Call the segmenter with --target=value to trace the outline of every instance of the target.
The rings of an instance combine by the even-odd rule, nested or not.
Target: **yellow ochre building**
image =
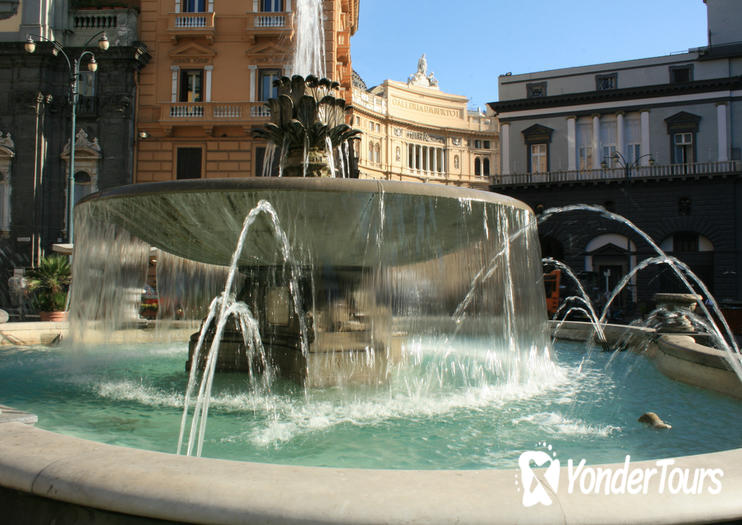
[[[358,75],[354,73],[353,84],[354,127],[364,131],[358,149],[360,178],[431,182],[486,189],[489,184],[489,177],[499,165],[499,128],[496,117],[467,109],[468,97],[442,92],[433,74],[427,72],[427,60],[424,54],[419,60],[417,70],[406,82],[386,80],[379,86],[369,89]]]

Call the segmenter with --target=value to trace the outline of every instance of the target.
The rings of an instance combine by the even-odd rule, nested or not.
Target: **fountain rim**
[[[693,469],[723,469],[722,493],[695,495],[660,493],[611,495],[568,493],[562,481],[558,493],[548,492],[557,505],[524,507],[516,485],[518,470],[394,470],[312,467],[188,457],[100,443],[47,431],[22,423],[3,423],[3,437],[0,441],[0,488],[57,501],[61,506],[73,505],[139,517],[198,523],[227,523],[253,521],[264,523],[366,523],[451,522],[486,523],[524,521],[533,523],[574,522],[646,522],[661,523],[727,520],[739,517],[742,509],[738,495],[742,487],[742,449],[673,458],[672,468]],[[630,463],[630,469],[657,469],[657,460]],[[624,463],[588,466],[620,470]],[[567,480],[568,467],[562,466],[560,479]],[[544,468],[534,471],[543,484]]]
[[[138,183],[102,190],[87,196],[79,201],[77,205],[104,200],[173,193],[223,192],[230,191],[301,191],[335,193],[373,193],[407,195],[437,198],[455,198],[494,204],[502,204],[534,213],[527,204],[514,198],[490,191],[439,184],[430,184],[415,182],[368,179],[313,178],[293,177],[245,177],[243,178],[196,179]]]

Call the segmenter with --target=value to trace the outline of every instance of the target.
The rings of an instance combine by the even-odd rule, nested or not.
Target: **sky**
[[[359,28],[351,42],[353,67],[370,87],[380,84],[386,79],[404,81],[416,71],[419,57],[426,53],[429,73],[434,72],[442,91],[470,97],[470,106],[484,108],[486,103],[498,100],[498,77],[508,72],[515,74],[616,61],[667,55],[707,44],[706,7],[701,0],[360,0]]]

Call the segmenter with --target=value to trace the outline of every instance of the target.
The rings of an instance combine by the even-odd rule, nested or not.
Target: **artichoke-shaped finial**
[[[272,143],[289,157],[306,156],[311,152],[323,151],[330,145],[333,149],[362,133],[346,124],[346,115],[352,110],[343,99],[334,97],[333,92],[339,87],[338,83],[325,78],[319,79],[311,75],[304,78],[296,74],[293,78],[283,77],[275,81],[278,92],[278,98],[270,99],[267,103],[270,113],[270,122],[266,123],[263,128],[254,131],[254,136]]]

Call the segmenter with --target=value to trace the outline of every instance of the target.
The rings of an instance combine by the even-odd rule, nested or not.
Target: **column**
[[[177,102],[178,78],[179,70],[179,66],[171,66],[171,73],[172,77],[171,86],[171,102],[173,103]]]
[[[727,104],[723,103],[717,104],[717,129],[718,151],[718,162],[725,162],[729,160],[727,116]]]
[[[431,148],[428,146],[426,146],[426,161],[425,170],[428,172],[432,171],[431,170]]]
[[[435,173],[439,172],[438,171],[438,148],[433,148],[432,163],[432,171]]]
[[[211,102],[212,83],[212,79],[213,65],[208,65],[204,67],[205,73],[205,102]]]
[[[600,135],[600,116],[596,114],[592,118],[592,169],[600,169],[600,165],[602,160],[601,156],[601,152],[599,151],[600,143],[599,139]]]
[[[641,139],[640,152],[643,157],[640,161],[641,166],[648,166],[649,164],[650,145],[649,118],[649,111],[644,110],[640,114],[640,126],[641,130],[640,133]]]
[[[568,170],[573,171],[577,170],[576,157],[576,116],[567,117],[567,133],[568,155]]]
[[[501,126],[500,139],[501,137],[501,173],[504,175],[510,175],[510,123],[503,123]]]
[[[256,102],[257,72],[257,65],[249,65],[248,68],[250,72],[250,99],[249,97],[250,102]]]
[[[616,145],[616,151],[622,156],[626,157],[627,153],[625,152],[624,141],[624,112],[617,112]],[[626,158],[625,160],[632,163],[631,159]]]
[[[414,169],[419,171],[420,167],[420,147],[419,145],[415,145],[415,160]]]

